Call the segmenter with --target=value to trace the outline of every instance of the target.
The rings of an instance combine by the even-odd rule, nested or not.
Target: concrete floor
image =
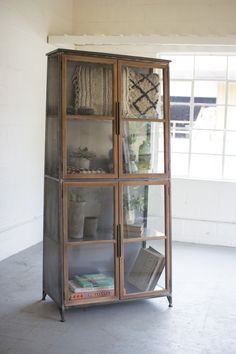
[[[57,308],[49,298],[44,302],[40,301],[41,296],[42,260],[42,245],[37,245],[5,260],[0,263],[0,282],[1,286],[0,307],[0,354],[9,354],[95,354],[100,353],[109,354],[127,353],[132,354],[189,354],[219,354],[236,354],[236,248],[218,247],[175,243],[173,250],[174,288],[174,307],[170,310],[166,298],[154,299],[106,306],[92,307],[85,310],[78,309],[66,311],[66,323],[59,322],[59,314]]]

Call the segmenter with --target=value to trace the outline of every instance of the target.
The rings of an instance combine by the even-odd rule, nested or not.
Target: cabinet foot
[[[59,321],[64,322],[65,322],[65,318],[64,311],[65,313],[64,308],[59,308],[60,316],[61,316],[61,320]]]
[[[43,289],[42,297],[42,301],[45,301],[47,295],[45,291]]]
[[[169,303],[169,307],[173,307],[172,298],[172,296],[167,296],[168,301]]]

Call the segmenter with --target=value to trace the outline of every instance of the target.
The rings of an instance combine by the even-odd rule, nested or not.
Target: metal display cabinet
[[[170,187],[169,61],[156,59],[59,49],[48,54],[46,127],[44,210],[43,285],[43,300],[48,294],[59,307],[63,322],[65,309],[95,304],[114,303],[127,300],[166,296],[172,306],[171,265]]]

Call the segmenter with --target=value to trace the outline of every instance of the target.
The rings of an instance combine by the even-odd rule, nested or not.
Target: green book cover
[[[91,288],[95,286],[87,279],[82,276],[77,276],[76,274],[75,279],[82,288]]]

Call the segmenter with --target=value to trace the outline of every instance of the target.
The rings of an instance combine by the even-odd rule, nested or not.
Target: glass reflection
[[[131,185],[129,186],[125,186],[123,192],[123,226],[124,238],[154,237],[159,236],[164,236],[165,231],[164,218],[164,185]]]
[[[164,173],[164,148],[163,123],[143,122],[127,122],[127,120],[124,124],[123,141],[123,172],[126,173],[136,174],[157,173]]]

